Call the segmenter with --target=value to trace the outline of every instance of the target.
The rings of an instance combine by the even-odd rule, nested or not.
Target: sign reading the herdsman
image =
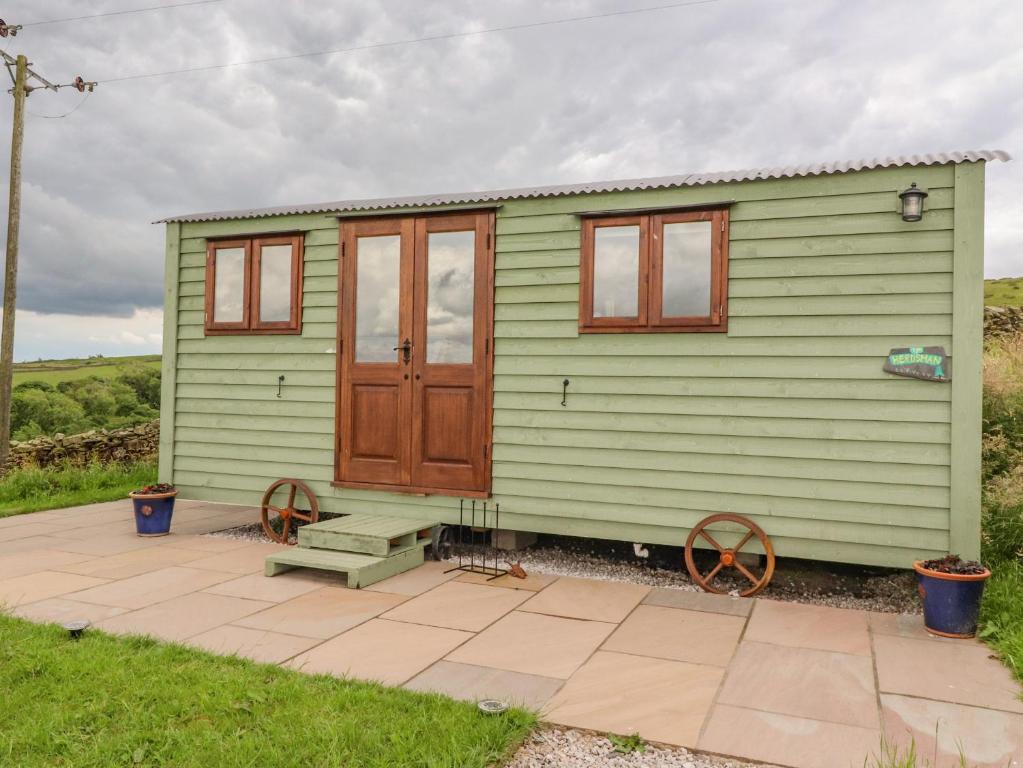
[[[942,346],[920,347],[896,348],[891,350],[883,367],[884,371],[897,375],[931,381],[946,382],[951,381],[951,361]]]

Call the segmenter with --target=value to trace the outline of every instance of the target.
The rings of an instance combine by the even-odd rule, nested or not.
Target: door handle
[[[409,339],[406,338],[402,345],[394,347],[393,351],[403,350],[403,361],[406,365],[410,362],[411,356],[412,345]]]

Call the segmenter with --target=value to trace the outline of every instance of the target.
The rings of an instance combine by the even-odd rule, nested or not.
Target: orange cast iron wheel
[[[281,478],[269,486],[262,499],[261,506],[261,517],[263,530],[270,539],[279,543],[287,544],[292,526],[292,520],[298,520],[308,523],[314,523],[318,521],[319,513],[318,504],[315,495],[305,483],[297,479]],[[287,502],[284,507],[276,507],[269,503],[277,490],[285,486],[289,486]],[[298,490],[304,494],[308,502],[309,510],[298,509],[295,505],[296,497]],[[271,513],[275,514],[283,521],[282,530],[279,534],[271,525],[270,520]]]
[[[728,513],[710,515],[698,523],[691,531],[686,541],[684,558],[686,566],[694,582],[708,592],[719,594],[726,594],[727,590],[716,587],[713,582],[724,568],[734,568],[751,583],[750,587],[740,592],[741,597],[749,597],[761,591],[771,580],[775,565],[775,558],[770,540],[761,528],[751,521],[741,516]],[[706,530],[709,526],[724,522],[733,523],[747,529],[734,547],[724,547]],[[741,563],[737,555],[755,537],[759,540],[765,554],[765,565],[763,573],[759,575],[752,569]],[[704,539],[718,554],[718,561],[710,571],[703,575],[696,566],[692,547],[698,537]]]

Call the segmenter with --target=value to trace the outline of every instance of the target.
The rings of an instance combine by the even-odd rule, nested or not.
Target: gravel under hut
[[[770,766],[696,754],[685,749],[643,744],[642,751],[618,752],[613,742],[607,737],[573,729],[549,728],[540,728],[529,736],[506,768],[627,768],[770,768]]]
[[[502,559],[509,563],[521,562],[522,567],[529,572],[641,584],[649,586],[701,591],[691,580],[683,564],[682,547],[646,546],[646,558],[636,555],[631,543],[546,535],[539,538],[538,543],[526,549],[501,553]],[[779,558],[772,581],[758,597],[791,602],[894,613],[921,613],[915,574],[911,571],[853,566]],[[258,522],[205,535],[253,541],[269,541]],[[719,580],[719,584],[736,590],[745,589],[749,583],[738,574],[732,581]],[[469,547],[462,547],[462,552],[468,556]],[[487,549],[488,558],[493,557],[492,550]],[[451,556],[457,557],[457,547]]]
[[[629,543],[546,535],[539,538],[537,544],[522,550],[505,552],[502,558],[511,563],[519,562],[527,572],[636,583],[650,586],[702,591],[692,581],[683,565],[683,547],[645,546],[646,557],[638,557]],[[912,571],[815,562],[779,557],[772,582],[757,596],[782,601],[894,613],[921,613],[915,575]],[[736,590],[746,589],[750,583],[736,573],[731,582],[719,577],[718,584]]]

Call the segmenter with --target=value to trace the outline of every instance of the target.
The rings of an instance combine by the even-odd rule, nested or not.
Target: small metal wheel
[[[775,565],[775,558],[770,540],[761,528],[751,521],[741,516],[728,513],[710,515],[698,523],[689,534],[685,547],[685,564],[694,582],[708,592],[725,595],[729,590],[717,587],[713,584],[717,576],[726,568],[733,568],[750,582],[750,586],[738,594],[744,597],[749,597],[761,591],[771,580]],[[718,554],[718,561],[710,571],[704,574],[696,567],[692,546],[698,537],[704,539]],[[765,554],[765,562],[762,575],[756,574],[757,568],[751,568],[741,563],[737,556],[740,552],[754,537],[758,539]],[[706,529],[710,526],[722,523],[730,523],[739,528],[740,539],[733,547],[722,546]]]
[[[433,532],[433,540],[431,544],[431,550],[432,558],[436,561],[444,561],[451,557],[455,539],[454,530],[451,526],[443,525],[438,525]]]
[[[293,520],[312,523],[318,522],[319,510],[316,496],[304,482],[296,479],[282,478],[271,484],[263,496],[261,504],[261,518],[263,530],[270,539],[278,543],[288,544]],[[280,488],[288,486],[287,504],[282,507],[275,506],[270,503],[273,496]],[[296,495],[300,491],[306,496],[309,509],[300,509],[295,507]]]

